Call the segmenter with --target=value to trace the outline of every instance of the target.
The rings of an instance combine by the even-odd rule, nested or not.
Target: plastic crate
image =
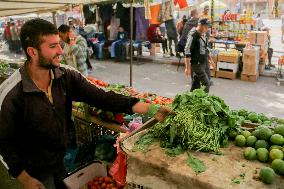
[[[74,121],[77,148],[73,149],[67,149],[67,151],[65,155],[64,160],[65,165],[68,172],[72,172],[73,171],[79,167],[95,159],[98,159],[96,156],[96,149],[97,145],[102,145],[103,141],[99,139],[108,136],[113,137],[113,142],[109,141],[111,140],[106,139],[107,143],[108,144],[103,144],[104,146],[109,147],[109,148],[115,156],[116,154],[116,150],[113,146],[113,143],[115,143],[115,136],[117,132],[111,130],[103,127],[91,122],[86,121],[81,119],[75,118]],[[108,158],[104,159],[100,159],[101,160],[107,161],[111,161],[116,157],[112,157],[108,156]]]
[[[76,189],[87,188],[86,185],[86,184],[94,178],[99,176],[103,176],[103,177],[107,176],[107,171],[106,166],[104,166],[101,162],[97,161],[93,161],[93,162],[87,164],[79,168],[73,172],[69,174],[66,178],[63,179],[63,183],[70,189]]]

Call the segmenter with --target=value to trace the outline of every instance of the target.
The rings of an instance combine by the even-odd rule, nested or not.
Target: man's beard
[[[40,67],[48,69],[53,69],[59,67],[55,65],[51,62],[53,61],[49,59],[43,57],[41,53],[39,53],[39,63]]]

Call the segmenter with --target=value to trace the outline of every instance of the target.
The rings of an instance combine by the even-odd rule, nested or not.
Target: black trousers
[[[172,42],[174,42],[175,48],[174,49],[176,53],[177,43],[177,37],[168,37],[169,44],[169,48],[171,55],[173,53],[172,46]]]
[[[208,93],[209,93],[210,85],[210,69],[208,63],[207,61],[207,63],[195,64],[191,64],[192,83],[191,91],[201,88],[201,86],[204,86],[205,88],[205,92]],[[208,71],[209,69],[209,73]]]

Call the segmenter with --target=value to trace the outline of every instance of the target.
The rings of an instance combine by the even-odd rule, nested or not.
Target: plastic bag
[[[126,181],[127,165],[126,156],[123,152],[119,151],[117,156],[109,172],[110,175],[114,178],[117,183],[118,184],[122,186],[124,185]]]

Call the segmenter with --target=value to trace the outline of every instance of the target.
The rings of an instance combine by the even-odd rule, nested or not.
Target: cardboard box
[[[259,64],[259,74],[263,74],[265,69],[265,64]]]
[[[222,62],[233,63],[238,63],[239,61],[239,56],[230,56],[222,55],[218,55],[218,62]]]
[[[250,43],[251,44],[256,44],[256,34],[252,32],[249,32],[247,35],[248,40]]]
[[[268,41],[268,36],[267,31],[256,31],[256,44],[262,45],[267,43]]]
[[[95,178],[100,176],[105,177],[107,176],[107,170],[105,166],[100,162],[99,161],[95,161],[74,172],[64,179],[63,180],[64,184],[66,185],[68,189],[79,189],[83,187],[90,181]]]
[[[239,68],[239,64],[236,64],[224,62],[218,62],[217,65],[217,71],[229,71],[235,73],[237,73]]]
[[[244,49],[243,52],[243,74],[254,75],[256,75],[258,73],[259,57],[259,49],[251,48],[253,49]]]
[[[268,36],[267,31],[252,31],[248,33],[247,38],[248,36],[248,41],[252,44],[263,45],[267,44],[268,40]]]
[[[237,78],[237,73],[230,72],[226,71],[216,71],[216,78],[221,78],[232,79],[233,80]]]
[[[243,74],[242,72],[241,76],[241,80],[243,81],[256,82],[257,81],[259,77],[259,73],[255,74],[257,75],[253,75]]]

